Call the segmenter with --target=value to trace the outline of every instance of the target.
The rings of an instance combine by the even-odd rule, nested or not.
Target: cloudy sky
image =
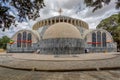
[[[92,10],[92,8],[86,7],[83,1],[85,0],[46,0],[44,1],[46,6],[46,7],[40,10],[40,13],[41,17],[36,19],[35,21],[29,20],[28,23],[24,22],[23,23],[19,23],[15,22],[18,24],[17,27],[11,26],[10,30],[5,30],[7,31],[3,32],[0,30],[0,37],[6,35],[10,36],[10,37],[16,32],[21,29],[33,29],[31,28],[34,23],[42,19],[45,19],[51,17],[60,15],[58,11],[59,11],[60,7],[61,8],[63,12],[62,11],[62,15],[67,16],[69,16],[75,18],[80,19],[88,23],[90,28],[91,29],[95,29],[96,27],[100,22],[102,20],[112,15],[113,14],[115,14],[119,11],[115,9],[115,1],[117,0],[111,0],[111,3],[109,5],[105,5],[103,8],[98,10],[93,13]]]

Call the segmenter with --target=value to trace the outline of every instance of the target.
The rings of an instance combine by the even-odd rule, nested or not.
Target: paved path
[[[108,58],[104,59],[92,60],[63,60],[65,61],[61,60],[56,61],[52,60],[53,61],[45,60],[37,60],[21,59],[15,58],[10,54],[4,54],[0,56],[0,65],[3,66],[15,68],[22,69],[26,69],[33,70],[31,69],[35,70],[33,69],[38,70],[64,70],[62,71],[67,70],[75,70],[90,69],[98,69],[98,71],[100,67],[100,69],[105,68],[116,68],[114,67],[120,68],[120,55],[118,54],[113,54],[111,55],[116,55],[116,57]]]
[[[72,60],[72,61],[75,60],[94,60],[107,59],[112,58],[117,56],[115,55],[119,53],[93,53],[89,54],[91,53],[87,54],[83,54],[75,55],[76,54],[72,55],[50,55],[36,54],[31,54],[25,53],[27,54],[23,53],[25,54],[17,53],[19,54],[14,53],[13,55],[12,53],[12,57],[19,59],[32,60],[40,60],[44,61],[42,60],[55,61],[64,61],[69,60],[67,61]]]
[[[0,80],[120,80],[120,70],[116,70],[100,71],[84,71],[80,72],[82,71],[72,72],[39,72],[29,71],[15,70],[11,69],[3,68],[0,67]]]
[[[77,69],[81,69],[86,68],[86,69],[90,68],[107,67],[120,67],[120,55],[118,54],[111,54],[113,55],[117,55],[114,57],[101,59],[87,60],[55,60],[56,61],[52,60],[51,61],[47,60],[40,60],[38,59],[34,60],[14,58],[11,54],[1,54],[0,57],[0,66],[1,64],[0,71],[0,80],[120,80],[120,69],[116,70],[110,70],[100,71],[102,70],[94,71],[81,71],[59,72],[53,72],[37,71],[33,71],[32,69],[33,67],[39,70],[53,70],[60,69],[58,70]],[[31,69],[31,71],[19,70],[12,69],[3,67],[1,66],[5,66],[17,68],[22,68]]]

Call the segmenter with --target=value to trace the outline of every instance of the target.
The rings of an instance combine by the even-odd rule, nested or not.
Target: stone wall
[[[17,47],[17,44],[12,44],[14,45],[7,44],[7,53],[32,53],[36,51],[38,46],[37,45],[36,43],[33,43],[31,47],[22,47],[24,48],[20,47]]]
[[[39,44],[39,48],[37,49],[40,49],[40,53],[45,54],[79,54],[84,53],[84,41],[82,39],[78,39],[68,38],[70,39],[66,38],[57,38],[55,39],[45,39],[40,41]]]
[[[117,52],[117,48],[104,47],[99,48],[93,47],[89,47],[91,48],[85,48],[89,50],[89,53],[100,53],[113,52]]]

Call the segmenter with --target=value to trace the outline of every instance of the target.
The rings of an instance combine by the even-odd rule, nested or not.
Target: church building
[[[86,22],[78,19],[66,16],[58,15],[60,16],[57,16],[53,17],[38,21],[38,22],[33,25],[32,30],[21,30],[14,34],[11,39],[15,42],[12,44],[8,44],[7,47],[7,52],[10,53],[32,53],[38,50],[41,52],[38,54],[80,54],[85,53],[86,48],[88,51],[89,49],[89,53],[102,52],[106,52],[104,51],[111,52],[115,52],[117,49],[117,45],[114,41],[111,35],[108,31],[101,29],[99,29],[91,30]]]

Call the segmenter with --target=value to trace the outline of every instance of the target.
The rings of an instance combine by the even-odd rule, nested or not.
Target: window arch
[[[56,23],[60,22],[59,21],[59,19],[56,19]]]
[[[71,21],[72,20],[68,19],[68,23],[71,23]]]
[[[55,24],[55,20],[53,18],[52,23],[53,24]]]
[[[25,32],[23,32],[23,38],[22,43],[23,43],[22,47],[26,47],[26,43],[27,33]]]
[[[103,47],[106,47],[106,33],[104,33],[106,32],[102,33],[102,41]]]
[[[99,30],[97,33],[97,43],[98,47],[101,47],[101,32]]]
[[[21,47],[21,37],[22,37],[21,33],[18,33],[17,38],[17,47]]]
[[[92,47],[96,47],[96,33],[94,33],[96,32],[92,33]]]
[[[61,17],[60,20],[60,22],[64,22],[63,19],[63,17]]]
[[[81,26],[81,21],[79,21],[79,26]]]
[[[47,25],[47,20],[45,20],[45,25]]]
[[[49,19],[49,25],[51,25],[51,21]]]
[[[27,38],[28,42],[27,47],[31,47],[32,43],[32,34],[30,33],[28,33],[28,40]]]
[[[64,21],[64,22],[68,23],[66,18]]]

